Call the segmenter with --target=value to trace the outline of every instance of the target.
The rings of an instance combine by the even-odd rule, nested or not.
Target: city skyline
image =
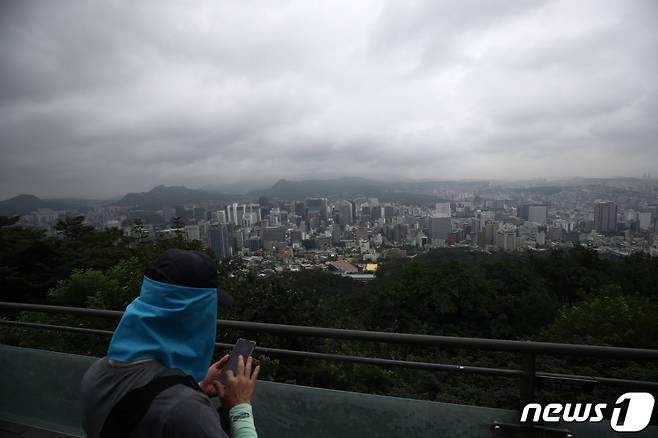
[[[107,199],[124,193],[145,191],[159,184],[194,187],[252,180],[275,182],[280,177],[293,180],[347,176],[412,178],[419,180],[488,180],[658,174],[658,126],[654,123],[658,107],[657,4],[650,1],[537,1],[520,4],[505,1],[448,3],[419,0],[411,3],[349,2],[319,6],[293,1],[283,4],[202,2],[190,5],[151,3],[132,4],[68,1],[55,4],[4,2],[0,8],[0,199],[27,192],[42,197],[77,197]]]
[[[658,177],[650,173],[645,173],[640,176],[597,176],[589,177],[577,176],[558,178],[541,177],[522,179],[460,178],[450,179],[418,179],[396,176],[381,179],[345,176],[334,178],[321,178],[295,179],[277,178],[270,180],[265,179],[257,181],[247,180],[237,181],[220,184],[206,183],[200,186],[187,186],[183,184],[155,184],[147,182],[144,190],[130,190],[125,192],[102,196],[77,196],[73,193],[64,192],[54,196],[43,195],[39,193],[30,193],[14,188],[9,196],[0,196],[0,202],[6,201],[23,196],[35,196],[41,199],[62,199],[100,201],[116,201],[128,195],[141,194],[146,194],[162,188],[167,189],[183,188],[187,190],[230,195],[238,197],[253,196],[259,196],[260,192],[268,191],[275,187],[277,183],[285,182],[300,185],[306,183],[334,183],[344,181],[352,181],[384,187],[395,187],[397,183],[401,185],[431,183],[435,183],[438,189],[443,183],[466,184],[477,182],[499,185],[503,188],[508,189],[512,187],[529,189],[540,186],[582,186],[604,184],[615,188],[615,183],[622,184],[627,181],[631,181],[638,185],[648,181],[651,187],[658,187]],[[319,192],[317,196],[331,196]]]

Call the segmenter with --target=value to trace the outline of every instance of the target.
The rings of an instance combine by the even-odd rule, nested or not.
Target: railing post
[[[521,366],[525,376],[521,380],[520,403],[520,409],[522,410],[524,406],[534,401],[535,397],[536,366],[536,354],[533,352],[530,352],[523,354]]]
[[[521,362],[521,368],[524,374],[521,380],[520,387],[520,414],[526,405],[533,402],[535,398],[536,361],[536,356],[535,352],[528,352],[523,354]],[[520,430],[520,436],[530,438],[534,436],[533,428],[533,424],[529,423]]]

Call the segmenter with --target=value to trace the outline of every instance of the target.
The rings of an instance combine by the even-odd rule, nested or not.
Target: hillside
[[[239,198],[239,196],[192,189],[182,186],[168,186],[160,185],[147,192],[135,193],[128,193],[121,199],[113,204],[119,206],[138,207],[144,209],[158,209],[180,205],[196,203],[211,203],[215,202],[220,203],[225,202]]]
[[[104,201],[95,200],[73,199],[42,199],[36,196],[27,194],[22,194],[0,202],[0,215],[4,216],[21,215],[28,214],[39,209],[66,210],[72,210],[85,211],[91,209],[95,206],[102,205]]]

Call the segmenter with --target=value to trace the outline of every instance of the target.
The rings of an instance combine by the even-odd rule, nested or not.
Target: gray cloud
[[[492,1],[328,2],[324,4],[293,0],[281,2],[162,2],[4,1],[0,10],[0,198],[28,192],[43,196],[109,196],[165,184],[203,185],[251,179],[398,175],[417,178],[494,178],[548,176],[639,174],[657,170],[658,157],[656,117],[658,110],[658,7],[654,1]]]

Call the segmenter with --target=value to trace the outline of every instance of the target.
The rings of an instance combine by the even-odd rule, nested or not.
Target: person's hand
[[[237,375],[231,370],[226,371],[226,386],[217,381],[213,382],[216,390],[220,397],[222,408],[229,412],[232,407],[242,403],[251,403],[256,382],[260,370],[260,366],[256,366],[252,373],[252,365],[253,361],[252,356],[248,358],[246,364],[242,355],[238,357]]]
[[[224,366],[228,361],[229,355],[227,354],[218,361],[211,365],[206,375],[203,380],[199,382],[199,386],[205,394],[209,397],[213,397],[219,394],[215,385],[214,384],[217,380],[218,375]]]

